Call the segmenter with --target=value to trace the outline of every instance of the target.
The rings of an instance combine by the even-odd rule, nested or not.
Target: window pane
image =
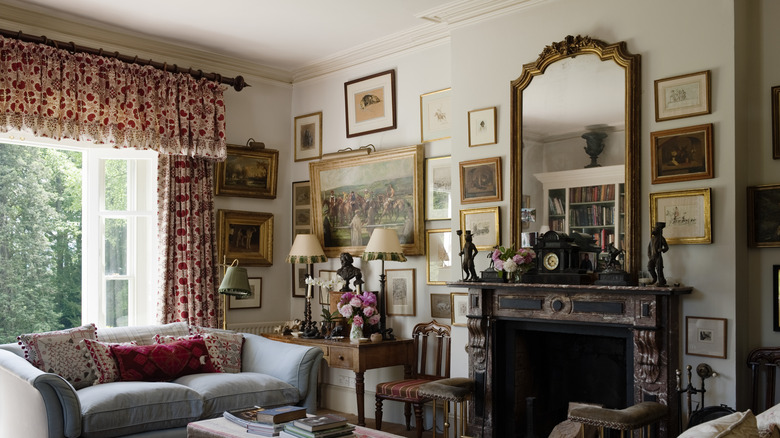
[[[128,175],[128,160],[105,160],[105,209],[109,211],[123,211],[128,209],[127,183]]]
[[[107,279],[106,284],[106,325],[112,327],[128,326],[128,280],[122,279]]]
[[[105,218],[105,276],[116,275],[125,275],[128,273],[127,268],[127,220],[123,218]]]

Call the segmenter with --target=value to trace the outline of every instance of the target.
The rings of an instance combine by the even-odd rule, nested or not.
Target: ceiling
[[[203,62],[216,61],[216,65],[234,65],[237,71],[242,67],[257,75],[287,82],[295,82],[324,74],[381,56],[426,45],[436,44],[448,40],[450,28],[514,11],[545,0],[225,0],[217,1],[191,0],[0,0],[0,22],[7,31],[42,32],[51,39],[58,39],[53,32],[101,41],[164,56],[168,50],[179,56],[192,53],[191,59],[199,59]],[[8,28],[8,24],[24,26],[20,29]],[[131,56],[138,53],[119,52]]]

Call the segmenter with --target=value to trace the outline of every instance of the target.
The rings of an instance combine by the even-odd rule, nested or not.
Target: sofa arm
[[[20,436],[40,438],[66,437],[73,438],[81,436],[81,409],[78,397],[73,387],[60,376],[40,371],[23,358],[6,349],[0,349],[0,385],[3,389],[0,393],[0,431],[9,436]]]
[[[242,354],[242,371],[264,373],[291,384],[299,389],[303,406],[307,407],[307,412],[314,414],[316,410],[317,380],[323,351],[319,348],[285,343],[272,340],[254,334],[244,334],[245,338]]]

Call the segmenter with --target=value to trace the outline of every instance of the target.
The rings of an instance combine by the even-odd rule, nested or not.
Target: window
[[[74,142],[34,142],[0,139],[0,277],[4,279],[0,287],[0,342],[12,342],[17,334],[71,327],[92,321],[101,327],[155,323],[157,283],[157,238],[156,153],[148,151],[122,150]]]

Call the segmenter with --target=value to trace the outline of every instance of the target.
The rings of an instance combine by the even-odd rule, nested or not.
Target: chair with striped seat
[[[404,410],[407,431],[411,429],[411,407],[414,406],[416,431],[417,438],[421,437],[423,430],[423,405],[432,399],[419,394],[420,385],[436,380],[450,377],[450,361],[451,339],[450,326],[441,324],[434,320],[430,322],[417,324],[413,330],[413,335],[416,358],[416,364],[410,378],[377,384],[376,393],[376,429],[381,431],[383,400],[393,400],[405,402]]]

